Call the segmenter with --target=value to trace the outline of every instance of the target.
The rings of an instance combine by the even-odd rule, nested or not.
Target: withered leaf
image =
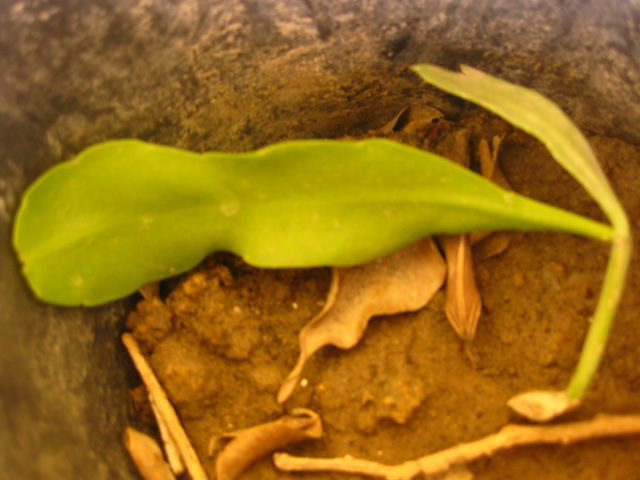
[[[410,131],[414,130],[418,127],[428,124],[434,123],[440,120],[444,119],[444,114],[438,110],[425,104],[414,103],[408,105],[401,110],[395,117],[379,130],[382,134],[388,134],[395,131]]]
[[[229,440],[217,457],[215,467],[215,480],[232,480],[239,475],[259,459],[288,445],[311,439],[320,439],[323,433],[322,424],[319,416],[311,410],[300,408],[295,410],[289,415],[285,415],[274,421],[266,423],[214,438],[211,442],[209,448],[209,454],[213,453],[221,442]]]
[[[459,337],[468,342],[472,341],[475,336],[476,328],[481,311],[482,303],[476,284],[470,245],[468,235],[456,235],[454,236],[440,236],[439,238],[447,260],[447,279],[445,313],[447,318]]]
[[[386,256],[362,265],[351,267],[334,269],[331,288],[324,309],[303,328],[299,336],[300,354],[298,362],[282,385],[278,394],[278,401],[283,402],[288,398],[297,384],[307,359],[323,346],[332,345],[344,349],[349,349],[356,345],[361,338],[371,318],[378,315],[385,315],[418,310],[427,304],[443,284],[445,276],[445,264],[432,238],[428,237]]]
[[[488,142],[484,138],[479,141],[475,152],[477,161],[480,165],[481,174],[486,178],[490,180],[506,190],[513,191],[512,187],[507,180],[499,166],[498,160],[499,150],[504,136],[493,136],[491,148]],[[507,249],[510,243],[511,234],[505,231],[495,232],[480,231],[470,233],[470,241],[474,248],[474,255],[476,259],[480,260],[489,258],[498,255]]]
[[[445,255],[447,266],[447,277],[445,311],[446,317],[457,334],[467,343],[473,340],[481,310],[482,302],[476,284],[469,238],[469,235],[441,235],[439,240]],[[449,146],[448,158],[460,165],[468,168],[470,166],[469,135],[468,130],[464,129],[455,133],[453,145]]]
[[[514,191],[513,190],[499,167],[498,158],[499,150],[503,140],[504,136],[493,136],[491,149],[486,139],[481,139],[478,144],[476,151],[476,156],[480,165],[482,175],[506,190]]]
[[[499,231],[501,232],[489,232],[490,234],[483,238],[474,238],[473,234],[469,235],[471,246],[472,244],[473,257],[475,261],[482,261],[499,255],[506,251],[511,242],[511,232]]]
[[[124,436],[124,444],[141,476],[145,480],[176,480],[169,466],[165,461],[158,443],[151,437],[130,427],[127,427]]]

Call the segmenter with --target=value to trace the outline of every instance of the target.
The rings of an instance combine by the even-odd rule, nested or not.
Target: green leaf
[[[57,166],[38,179],[26,193],[15,223],[14,242],[30,285],[42,300],[64,305],[99,304],[130,294],[147,282],[160,279],[191,269],[210,252],[225,250],[236,253],[253,265],[264,267],[308,267],[326,265],[351,265],[371,260],[428,235],[483,230],[513,229],[566,231],[609,241],[612,235],[611,227],[503,190],[470,171],[436,155],[387,140],[373,139],[349,143],[325,140],[283,142],[254,152],[235,154],[213,152],[199,154],[133,140],[112,141],[90,147],[72,161]]]
[[[450,93],[478,104],[495,113],[517,127],[529,133],[544,143],[556,160],[560,164],[588,191],[614,224],[624,222],[625,215],[588,142],[570,118],[552,101],[535,91],[504,81],[468,66],[461,66],[462,73],[453,72],[434,65],[420,64],[411,68],[426,81]]]

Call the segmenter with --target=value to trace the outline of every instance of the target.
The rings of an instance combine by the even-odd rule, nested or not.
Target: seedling
[[[252,152],[236,154],[213,152],[200,154],[133,140],[109,141],[88,148],[71,161],[54,167],[29,187],[17,216],[13,239],[29,284],[40,299],[60,305],[95,305],[126,296],[147,283],[181,273],[197,265],[208,253],[222,250],[236,253],[249,263],[261,267],[351,266],[370,261],[431,235],[464,233],[480,230],[538,230],[563,231],[612,242],[612,254],[600,302],[573,381],[562,397],[569,405],[582,396],[596,370],[623,287],[630,249],[628,222],[584,138],[558,108],[538,94],[468,69],[464,76],[422,64],[414,69],[431,83],[483,105],[541,139],[560,163],[586,187],[611,219],[613,227],[506,191],[480,176],[437,155],[387,140],[375,139],[353,142],[314,140],[284,142]],[[535,418],[536,414],[519,408],[522,414]]]
[[[448,92],[478,104],[539,139],[548,149],[557,162],[562,166],[587,190],[610,220],[613,228],[611,252],[600,297],[575,371],[566,390],[561,392],[543,391],[529,392],[513,398],[509,405],[519,413],[531,419],[542,421],[551,419],[574,407],[586,392],[600,364],[608,338],[612,322],[621,298],[631,255],[631,235],[628,219],[586,139],[572,121],[553,102],[536,92],[498,79],[469,67],[462,67],[462,74],[454,73],[432,65],[417,65],[412,68],[426,81]]]

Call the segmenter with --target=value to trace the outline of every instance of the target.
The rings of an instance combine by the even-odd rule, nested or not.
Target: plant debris
[[[216,451],[221,443],[228,441],[216,459],[215,480],[233,480],[256,461],[265,456],[292,444],[311,439],[318,439],[322,437],[322,424],[318,415],[310,409],[296,409],[289,415],[284,415],[277,420],[213,438],[210,443],[209,450],[210,456]]]
[[[425,306],[442,286],[445,276],[445,266],[441,256],[432,239],[428,237],[389,255],[360,266],[333,269],[332,283],[325,306],[321,312],[304,327],[300,333],[300,355],[296,365],[282,385],[278,394],[278,401],[283,402],[288,398],[298,382],[307,359],[323,346],[333,345],[342,349],[349,349],[356,345],[361,338],[370,319],[375,316],[392,314],[417,310]]]
[[[144,480],[175,480],[175,477],[168,464],[165,462],[163,454],[157,442],[151,437],[130,427],[125,430],[124,439],[124,444],[132,459],[138,471]]]
[[[471,343],[475,337],[476,330],[482,307],[482,302],[476,284],[469,236],[465,234],[453,236],[440,236],[439,241],[444,251],[447,262],[447,281],[445,313],[449,322],[457,334],[465,343],[467,353],[473,364],[477,363],[476,355],[472,350]]]
[[[465,464],[500,451],[520,446],[540,444],[559,444],[563,445],[606,437],[630,435],[640,435],[640,416],[621,416],[601,414],[592,420],[548,426],[511,424],[504,427],[498,432],[473,442],[466,443],[398,465],[386,465],[371,461],[359,459],[349,456],[340,458],[322,459],[296,457],[283,453],[274,454],[274,462],[280,470],[292,472],[315,472],[322,471],[355,474],[391,480],[409,480],[421,474],[428,478],[445,473],[455,466]]]
[[[160,419],[159,423],[164,423],[173,443],[193,480],[207,480],[206,474],[186,434],[174,409],[146,359],[140,350],[137,342],[130,333],[125,333],[121,338],[148,391],[151,404],[155,405],[155,409]]]
[[[470,242],[468,233],[460,235],[442,235],[438,237],[445,256],[447,267],[446,298],[445,313],[453,329],[464,342],[467,354],[473,364],[477,365],[477,358],[475,352],[472,348],[471,343],[475,337],[476,330],[482,307],[482,303],[476,283]],[[469,129],[462,129],[453,134],[453,143],[448,149],[446,156],[452,161],[466,168],[470,168],[471,159],[469,148]]]

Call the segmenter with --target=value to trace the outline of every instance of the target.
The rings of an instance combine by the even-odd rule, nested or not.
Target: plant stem
[[[579,399],[584,396],[600,364],[610,332],[612,323],[623,293],[627,272],[631,257],[631,238],[628,220],[622,211],[622,215],[616,215],[615,234],[601,292],[594,316],[581,352],[579,360],[566,391],[570,399]]]

